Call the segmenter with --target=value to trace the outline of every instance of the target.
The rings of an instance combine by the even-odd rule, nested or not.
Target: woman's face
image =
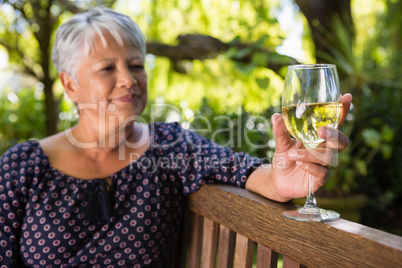
[[[78,68],[76,77],[77,85],[77,89],[72,98],[79,106],[81,116],[90,115],[90,117],[105,117],[107,123],[108,116],[119,116],[119,120],[135,119],[141,114],[145,107],[147,102],[147,76],[144,67],[144,59],[139,49],[135,47],[125,44],[121,47],[110,34],[104,34],[107,45],[105,48],[99,37],[95,42],[93,49],[88,57],[84,58]]]

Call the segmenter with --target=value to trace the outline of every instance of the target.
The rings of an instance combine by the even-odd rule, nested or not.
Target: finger
[[[314,189],[316,190],[320,187],[324,185],[327,181],[329,177],[329,169],[321,165],[305,162],[299,162],[298,164],[299,168],[305,171],[310,174],[314,177]]]
[[[325,145],[324,143],[325,148],[328,148],[336,151],[337,152],[344,150],[349,144],[349,139],[347,135],[336,129],[327,126],[319,127],[318,134],[322,139],[326,140]]]
[[[339,129],[343,124],[350,109],[351,103],[353,98],[351,94],[347,93],[348,94],[343,95],[341,100],[342,102],[342,110],[340,120],[338,126]]]
[[[299,162],[305,162],[317,164],[325,166],[332,166],[334,165],[336,160],[335,159],[333,150],[324,148],[317,148],[315,149],[295,149],[289,150],[288,155],[290,159]]]
[[[293,143],[289,133],[285,125],[282,115],[278,113],[272,114],[271,121],[273,125],[273,133],[275,138],[276,144],[276,151],[277,153],[281,153],[286,151],[291,147]]]

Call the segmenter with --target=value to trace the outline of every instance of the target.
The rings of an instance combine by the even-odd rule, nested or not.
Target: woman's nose
[[[134,75],[131,73],[128,67],[123,67],[125,68],[121,68],[118,73],[118,81],[117,81],[119,86],[123,86],[129,88],[133,87],[132,86],[137,84],[138,82]]]

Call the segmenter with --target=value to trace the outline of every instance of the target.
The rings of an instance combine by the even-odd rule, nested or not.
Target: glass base
[[[310,221],[321,222],[338,220],[340,218],[340,214],[336,212],[331,210],[327,210],[319,208],[305,208],[303,207],[297,210],[285,211],[283,212],[283,216],[289,219],[291,219],[299,221]]]

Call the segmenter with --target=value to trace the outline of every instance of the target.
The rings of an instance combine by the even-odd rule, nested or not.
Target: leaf
[[[394,140],[395,132],[396,131],[387,125],[383,125],[382,130],[381,132],[383,141],[388,142],[390,142]]]
[[[380,149],[382,154],[384,158],[384,159],[388,159],[392,156],[392,152],[393,150],[392,146],[388,144],[383,144],[385,145],[382,145]]]
[[[241,59],[248,55],[252,52],[253,48],[251,47],[247,47],[242,49],[237,50],[235,54],[234,53],[234,58]]]
[[[234,57],[236,54],[238,50],[236,47],[230,47],[228,50],[223,53],[223,55],[230,59],[230,58],[234,58]]]
[[[245,64],[240,62],[236,62],[235,65],[236,69],[240,70],[242,72],[247,75],[250,75],[252,73],[256,66],[254,65],[256,64]]]
[[[273,53],[275,52],[268,54],[269,58],[269,61],[272,63],[287,65],[294,64],[296,63],[294,59],[288,56],[282,55],[278,53]]]
[[[267,53],[259,52],[254,52],[252,56],[252,62],[255,63],[260,66],[266,66],[269,61],[269,55],[268,57]]]
[[[357,159],[355,162],[355,165],[358,171],[361,175],[366,176],[367,174],[367,167],[365,161],[361,159]]]
[[[267,77],[263,78],[256,78],[256,82],[261,89],[267,89],[268,86],[270,82],[270,79]]]
[[[377,130],[372,128],[368,128],[368,129],[363,130],[362,136],[366,144],[373,148],[379,148],[381,144],[381,135]]]

